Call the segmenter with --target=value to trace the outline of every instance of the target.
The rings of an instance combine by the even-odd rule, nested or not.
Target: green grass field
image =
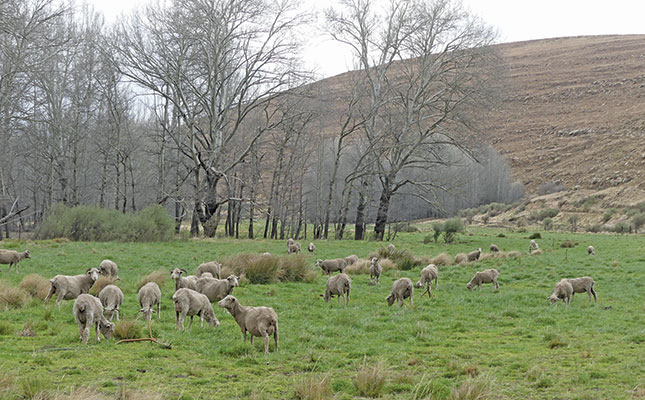
[[[81,345],[72,311],[73,301],[65,301],[59,312],[53,300],[46,304],[33,297],[22,308],[0,308],[0,399],[132,398],[195,399],[227,399],[352,398],[374,396],[390,399],[487,399],[604,399],[645,398],[645,236],[546,233],[538,241],[544,254],[528,256],[528,234],[469,228],[469,235],[459,235],[457,244],[423,244],[424,232],[399,234],[395,243],[398,249],[409,249],[418,257],[432,257],[443,252],[453,255],[496,243],[503,251],[522,250],[523,257],[491,259],[465,265],[439,267],[439,285],[432,300],[416,291],[414,306],[388,307],[385,300],[395,279],[406,276],[417,282],[421,267],[407,271],[387,270],[379,286],[370,286],[368,275],[352,275],[351,301],[347,308],[321,300],[326,278],[317,273],[313,283],[241,284],[233,293],[243,305],[273,306],[279,316],[280,352],[264,355],[262,339],[244,346],[239,328],[231,316],[215,305],[215,312],[221,324],[216,330],[194,324],[190,332],[177,332],[171,299],[175,283],[168,279],[163,288],[162,321],[153,320],[153,335],[172,346],[170,351],[150,342],[117,344],[115,339],[96,343],[92,329],[88,346]],[[9,273],[3,264],[0,280],[4,287],[17,286],[25,275],[35,272],[49,279],[56,274],[79,274],[108,257],[118,263],[125,298],[121,318],[131,319],[137,316],[136,284],[139,279],[153,271],[182,267],[192,273],[199,263],[239,253],[285,252],[285,241],[217,239],[155,243],[83,243],[52,241],[0,241],[0,248],[30,249],[33,259],[20,262],[20,274]],[[547,299],[559,278],[592,275],[599,298],[597,305],[589,302],[586,294],[578,294],[570,307],[549,305]],[[333,258],[355,254],[364,258],[381,245],[374,242],[318,241],[315,256],[310,256],[312,270],[316,258]],[[498,293],[489,285],[471,293],[464,287],[476,271],[496,267],[500,272]],[[578,245],[566,251],[558,245],[567,238]],[[596,247],[596,257],[585,254],[589,243]],[[19,336],[28,327],[36,336]],[[145,324],[138,320],[143,335]]]

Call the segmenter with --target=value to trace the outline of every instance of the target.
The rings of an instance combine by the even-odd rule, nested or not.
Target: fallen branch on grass
[[[116,344],[126,343],[133,342],[139,342],[148,341],[153,342],[167,349],[171,349],[172,345],[171,344],[167,344],[160,342],[152,336],[151,327],[151,322],[152,321],[148,320],[148,325],[149,337],[145,338],[127,339],[123,339],[117,342]]]

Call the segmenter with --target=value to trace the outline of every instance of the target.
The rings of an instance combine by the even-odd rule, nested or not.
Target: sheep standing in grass
[[[468,262],[477,261],[479,258],[481,254],[482,250],[481,248],[478,248],[478,250],[471,252],[467,254],[467,260]]]
[[[324,296],[324,301],[329,302],[330,298],[335,295],[338,296],[337,303],[340,303],[341,297],[343,297],[345,305],[347,305],[349,300],[350,293],[351,287],[351,279],[347,274],[342,273],[332,276],[328,279]]]
[[[420,280],[416,283],[416,287],[419,288],[423,287],[425,285],[426,289],[421,296],[427,292],[430,298],[432,295],[430,289],[431,284],[434,279],[434,289],[436,290],[438,282],[438,270],[435,264],[430,264],[421,270],[421,275]]]
[[[84,294],[88,293],[90,289],[99,276],[99,270],[96,268],[91,268],[87,270],[86,274],[71,276],[61,275],[57,275],[49,281],[51,286],[48,294],[43,301],[47,303],[54,293],[57,295],[56,305],[60,310],[60,304],[62,300],[69,300],[77,298],[80,294]]]
[[[301,247],[300,243],[296,242],[295,243],[288,245],[287,254],[295,254],[300,252],[301,251]]]
[[[221,272],[222,264],[215,261],[210,261],[212,262],[203,263],[199,265],[197,269],[195,274],[198,279],[205,272],[210,272],[213,277],[221,278]]]
[[[107,285],[99,292],[98,297],[101,303],[104,308],[105,315],[107,319],[111,321],[115,313],[117,321],[119,321],[119,307],[122,305],[124,297],[123,293],[120,288],[114,285]]]
[[[390,243],[388,247],[389,254],[393,254],[395,251],[395,247],[394,245]]]
[[[313,242],[310,242],[308,246],[308,250],[310,253],[314,253],[316,247],[315,246]]]
[[[572,286],[573,290],[571,297],[571,301],[573,301],[573,296],[577,293],[582,293],[587,292],[590,301],[593,294],[594,302],[597,302],[597,298],[596,293],[594,289],[595,282],[591,277],[585,276],[587,277],[573,278],[568,280]]]
[[[570,299],[573,293],[573,288],[571,284],[568,279],[563,279],[555,284],[552,295],[547,298],[552,304],[556,304],[558,300],[562,300],[566,305],[570,305]]]
[[[204,320],[216,329],[219,325],[219,321],[215,316],[214,311],[208,297],[191,289],[185,288],[180,288],[174,293],[172,297],[176,314],[176,321],[177,329],[184,330],[184,322],[186,316],[190,316],[190,320],[188,328],[190,331],[193,321],[194,314],[200,316],[200,326],[203,327]]]
[[[0,264],[9,264],[8,273],[13,265],[14,266],[14,270],[17,274],[17,266],[20,261],[24,259],[29,259],[31,258],[29,250],[26,250],[22,252],[19,252],[11,250],[6,250],[0,249]]]
[[[477,272],[471,280],[466,286],[468,290],[472,290],[473,287],[476,286],[481,290],[482,284],[487,283],[493,283],[495,288],[495,289],[499,289],[499,285],[497,281],[498,275],[499,277],[499,272],[495,269],[488,269],[483,271]]]
[[[105,259],[101,262],[99,266],[99,270],[101,275],[112,277],[117,277],[118,275],[118,268],[117,264],[110,260]]]
[[[140,289],[138,293],[138,298],[141,309],[140,310],[144,315],[147,321],[151,321],[152,314],[154,311],[154,307],[156,304],[157,308],[158,319],[160,320],[161,296],[161,291],[158,285],[154,282],[150,282],[143,285]]]
[[[403,306],[404,300],[409,297],[411,307],[413,304],[413,294],[414,290],[412,281],[408,278],[400,278],[394,282],[392,287],[391,292],[386,298],[389,307],[393,304],[395,300],[398,301],[400,306]]]
[[[354,265],[359,260],[358,256],[354,255],[351,255],[344,258],[346,265]]]
[[[372,279],[377,285],[379,282],[380,276],[382,272],[382,267],[377,257],[372,257],[370,261],[369,274],[370,272],[370,279]]]
[[[78,325],[80,338],[83,344],[87,344],[89,337],[91,326],[95,326],[96,336],[97,342],[100,342],[99,331],[103,334],[106,339],[110,339],[113,335],[114,331],[114,324],[108,321],[103,314],[103,307],[98,298],[88,294],[80,294],[76,299],[73,308],[73,314]]]
[[[198,278],[194,275],[190,275],[185,277],[181,277],[182,273],[187,273],[186,269],[180,268],[174,268],[170,273],[171,279],[175,280],[175,291],[176,291],[182,288],[188,288],[193,290],[197,290],[196,286]],[[202,272],[202,276],[205,274],[211,274],[208,272]]]
[[[595,251],[594,247],[590,245],[591,246],[588,246],[587,250],[587,254],[590,255],[595,255]]]
[[[539,246],[535,240],[530,240],[529,247],[529,253],[530,253],[535,250],[538,250],[539,248]]]
[[[246,343],[247,330],[251,335],[251,345],[253,345],[253,340],[254,336],[263,337],[265,345],[265,353],[269,353],[269,336],[273,334],[275,343],[275,351],[278,352],[278,318],[273,308],[267,307],[260,307],[242,306],[233,295],[229,295],[217,303],[219,306],[227,310],[233,317],[238,325],[241,329],[244,339],[244,343]]]
[[[210,302],[218,301],[231,294],[234,288],[239,286],[238,277],[234,275],[230,275],[225,279],[221,280],[217,279],[208,280],[200,283],[198,286],[199,292],[207,296]]]
[[[345,259],[340,259],[324,260],[318,259],[316,263],[321,269],[323,274],[331,274],[332,272],[339,271],[343,273],[347,265]]]
[[[498,246],[494,244],[491,244],[489,248],[492,253],[496,253],[500,252],[500,250]]]

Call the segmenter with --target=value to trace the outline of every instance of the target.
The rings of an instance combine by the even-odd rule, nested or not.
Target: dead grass
[[[430,262],[438,266],[445,266],[452,265],[453,263],[453,259],[446,253],[442,253],[436,256],[437,257],[432,258]]]
[[[455,264],[464,264],[468,262],[468,258],[466,254],[464,253],[459,253],[455,256],[454,263]]]
[[[349,274],[368,274],[370,265],[371,264],[369,260],[361,259],[359,261],[353,264],[348,266],[345,268],[345,272]]]
[[[228,276],[224,273],[226,269],[234,273],[239,276],[244,276],[250,283],[263,284],[280,281],[303,282],[312,282],[316,275],[307,257],[301,254],[280,256],[274,255],[268,256],[264,256],[260,254],[247,253],[243,253],[227,258],[223,261],[223,277]]]
[[[137,289],[138,291],[141,287],[150,282],[155,282],[161,287],[163,287],[167,281],[169,276],[169,272],[164,270],[159,270],[153,272],[146,276],[140,279],[137,284]]]
[[[513,250],[505,254],[507,258],[521,258],[523,253],[517,250]]]
[[[117,339],[132,339],[141,337],[141,328],[136,319],[122,319],[116,323],[114,333],[114,337]]]
[[[76,388],[71,388],[69,393],[63,393],[57,392],[52,399],[55,400],[108,400],[112,398],[101,393],[96,390],[96,389],[88,387],[78,387]]]
[[[389,270],[393,270],[397,269],[397,265],[391,260],[387,258],[383,259],[378,262],[380,263],[382,268],[384,271]]]
[[[10,286],[6,283],[4,281],[0,281],[0,309],[11,309],[20,308],[24,306],[30,297],[28,293],[23,289]]]
[[[329,381],[329,375],[324,375],[322,376],[307,376],[301,379],[296,383],[295,390],[295,398],[302,400],[322,400],[331,398],[332,393]]]
[[[476,377],[471,377],[467,379],[458,387],[452,390],[450,398],[452,400],[484,400],[491,397],[491,389],[493,385],[491,377],[485,374],[483,374]]]
[[[99,296],[98,295],[103,288],[109,285],[114,284],[117,280],[118,279],[114,277],[104,276],[99,276],[99,277],[95,282],[91,288],[90,287],[89,293],[95,296]]]
[[[369,365],[364,361],[362,365],[358,369],[356,377],[353,379],[353,383],[358,392],[358,395],[373,398],[380,397],[383,388],[386,382],[387,372],[381,362],[373,365]]]
[[[19,284],[19,288],[23,289],[31,296],[38,299],[42,300],[46,297],[49,292],[51,285],[48,279],[38,274],[29,274],[24,277]]]
[[[531,252],[531,255],[541,255],[543,253],[542,249],[536,249]]]

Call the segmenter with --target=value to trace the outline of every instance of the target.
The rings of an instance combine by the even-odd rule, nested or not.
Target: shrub
[[[641,212],[641,213],[634,215],[631,221],[634,228],[635,232],[638,232],[645,224],[645,212]]]
[[[595,224],[587,227],[586,230],[587,232],[596,233],[601,232],[605,230],[603,225],[601,224]]]
[[[356,376],[353,381],[353,383],[358,392],[359,396],[363,396],[373,398],[379,397],[386,382],[386,372],[381,362],[374,365],[368,365],[364,362],[359,368]]]
[[[612,232],[622,234],[631,232],[631,225],[626,222],[623,221],[616,223],[611,229]]]
[[[23,307],[28,300],[29,296],[25,290],[18,288],[10,286],[0,281],[0,309],[12,309],[19,308]]]
[[[545,218],[543,221],[543,229],[546,230],[551,230],[553,226],[553,222],[552,218]]]
[[[408,250],[403,250],[395,249],[395,251],[388,257],[397,265],[398,269],[405,270],[409,270],[419,265],[420,265],[420,261],[416,259],[412,253]]]
[[[541,195],[549,194],[559,192],[567,189],[562,185],[558,184],[555,182],[551,181],[544,184],[538,188],[537,193]]]
[[[579,216],[575,215],[571,215],[568,219],[568,222],[571,228],[572,233],[573,232],[576,232],[578,227]]]
[[[465,231],[465,228],[463,222],[460,218],[454,218],[446,221],[443,227],[444,239],[446,243],[452,243],[454,240],[457,233],[461,233]]]
[[[141,287],[150,282],[154,282],[158,284],[160,288],[164,286],[169,276],[169,271],[159,270],[154,272],[153,272],[146,276],[140,279],[137,284],[137,289],[138,291]]]
[[[293,255],[275,256],[277,255],[263,256],[258,254],[242,253],[223,260],[222,276],[229,276],[224,273],[226,269],[239,276],[244,274],[251,284],[263,284],[281,281],[310,282],[314,280],[316,274],[310,265],[306,256],[301,254]]]
[[[602,221],[603,223],[607,223],[612,217],[615,214],[616,210],[615,208],[612,208],[608,210],[603,214]]]
[[[323,376],[307,376],[303,378],[296,384],[295,391],[295,398],[302,400],[322,400],[330,398],[332,394],[328,374]]]
[[[576,246],[576,243],[570,240],[566,240],[560,244],[560,247],[563,248],[572,248]]]
[[[117,279],[112,277],[106,276],[99,276],[99,277],[92,286],[89,291],[89,294],[96,296],[98,296],[99,292],[105,287],[114,283]]]
[[[281,275],[281,281],[302,282],[312,282],[315,278],[315,273],[310,266],[306,256],[304,255],[291,255],[289,256],[282,256],[280,262],[283,272]]]
[[[141,327],[136,319],[122,319],[116,323],[114,331],[114,335],[116,339],[133,339],[141,337]]]
[[[27,292],[31,296],[43,300],[47,295],[51,286],[50,281],[38,274],[29,274],[22,279],[19,285],[19,287]]]
[[[451,265],[453,260],[452,259],[449,255],[445,253],[442,253],[431,259],[430,263],[434,264],[438,266],[444,266]]]
[[[427,244],[433,241],[434,239],[433,235],[427,234],[429,235],[424,236],[423,243],[423,244]]]
[[[527,238],[532,239],[540,239],[542,238],[540,233],[538,232],[532,234]]]
[[[279,275],[280,269],[277,260],[277,256],[268,256],[266,257],[260,257],[254,262],[252,262],[245,266],[244,271],[246,276],[252,284],[266,284],[279,281],[281,276]]]
[[[536,213],[532,213],[531,215],[531,219],[539,221],[545,220],[543,219],[547,218],[552,218],[556,217],[559,213],[559,210],[555,208],[545,208],[547,209],[542,209]]]
[[[397,265],[391,260],[387,258],[379,260],[379,264],[380,263],[382,268],[384,271],[388,270],[392,270],[397,269]]]
[[[433,238],[435,242],[436,244],[443,230],[444,226],[444,224],[440,222],[434,222],[432,226],[434,232],[433,233]]]

